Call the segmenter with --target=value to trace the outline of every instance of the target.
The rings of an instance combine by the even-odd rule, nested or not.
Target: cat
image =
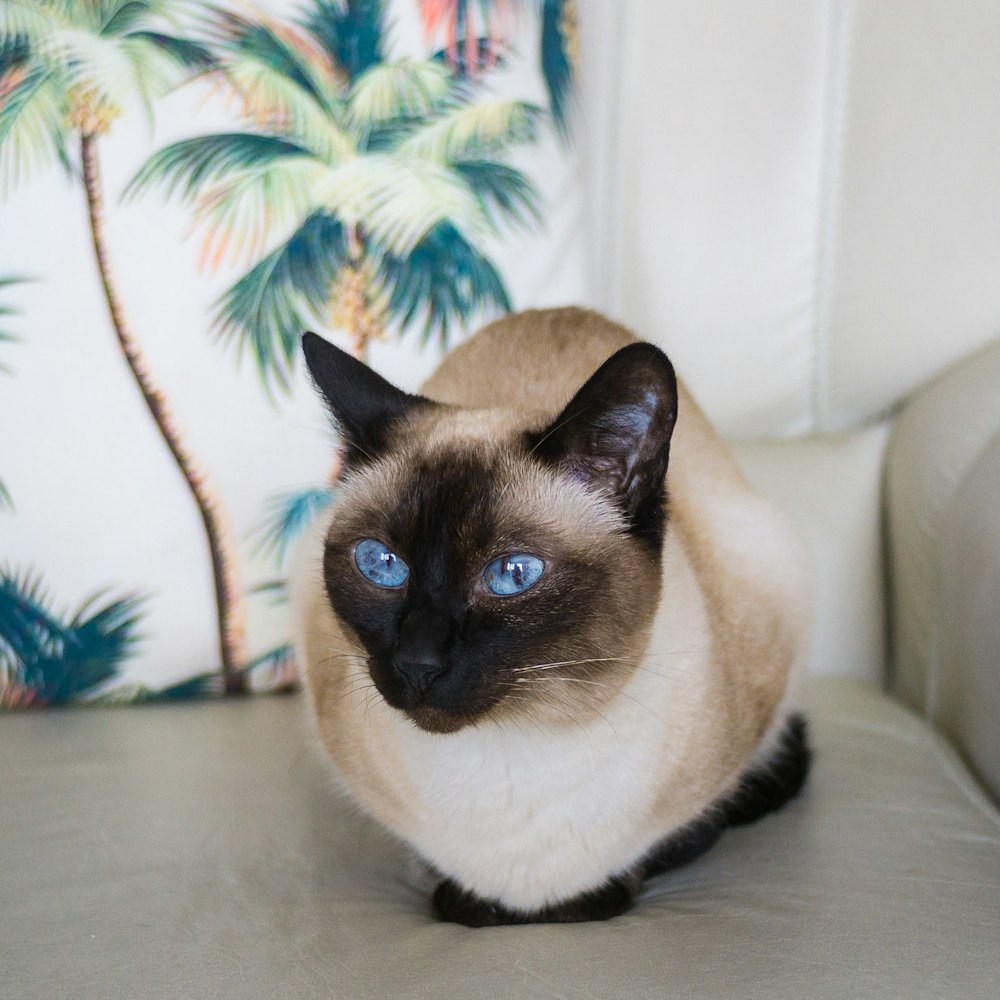
[[[690,860],[709,848],[724,830],[779,808],[802,788],[811,761],[804,718],[794,710],[793,681],[808,635],[807,575],[798,543],[778,511],[752,490],[660,350],[595,312],[568,308],[517,313],[488,326],[448,355],[418,396],[404,393],[314,333],[302,338],[309,373],[342,432],[344,471],[333,502],[292,583],[301,661],[319,735],[345,788],[366,812],[409,844],[440,876],[432,903],[439,917],[471,926],[606,919],[629,909],[646,877]]]

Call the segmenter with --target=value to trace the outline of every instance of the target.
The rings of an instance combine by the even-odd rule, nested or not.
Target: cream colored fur
[[[370,683],[363,659],[328,607],[320,568],[323,526],[307,544],[293,583],[293,600],[301,637],[299,649],[320,734],[347,789],[371,815],[408,842],[438,869],[481,896],[530,911],[602,884],[610,874],[624,871],[670,831],[695,817],[733,785],[777,730],[790,708],[787,690],[805,646],[808,583],[799,546],[781,515],[748,487],[729,453],[683,387],[667,477],[671,514],[662,558],[663,590],[650,634],[636,637],[645,651],[637,667],[622,667],[607,688],[581,686],[572,719],[555,707],[550,715],[510,710],[449,735],[427,733],[385,703]],[[607,357],[636,338],[597,314],[567,309],[522,313],[493,324],[450,355],[423,390],[432,399],[472,407],[510,407],[483,420],[463,414],[430,432],[483,440],[524,420],[523,412],[542,408],[555,414]]]

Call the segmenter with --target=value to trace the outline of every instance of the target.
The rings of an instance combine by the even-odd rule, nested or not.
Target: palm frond
[[[378,64],[369,68],[355,80],[348,96],[348,105],[351,119],[366,131],[374,125],[397,119],[415,118],[430,115],[443,106],[452,91],[451,77],[446,67],[433,61],[401,60],[396,62]]]
[[[262,380],[269,390],[275,387],[287,390],[302,332],[320,317],[327,303],[333,280],[348,257],[346,234],[340,221],[329,213],[315,211],[291,238],[263,259],[226,292],[218,304],[215,322],[222,339],[236,342],[239,355],[248,350],[253,357]]]
[[[174,143],[158,151],[146,161],[126,188],[123,197],[128,199],[144,193],[156,184],[165,184],[167,197],[178,191],[183,198],[192,199],[204,184],[215,182],[233,173],[269,164],[281,159],[309,155],[303,147],[277,136],[248,133],[223,133],[202,136]]]
[[[293,648],[290,642],[281,643],[255,658],[247,666],[245,671],[250,690],[255,692],[287,693],[296,690],[298,680]]]
[[[72,28],[55,33],[36,49],[40,61],[58,72],[63,85],[79,94],[87,94],[90,104],[108,108],[112,114],[120,113],[134,96],[149,108],[150,102],[191,77],[214,67],[214,61],[205,47],[195,42],[152,31],[134,31],[122,36]]]
[[[496,221],[499,216],[526,230],[540,223],[542,219],[539,194],[527,176],[522,172],[506,164],[488,160],[472,160],[458,163],[453,167],[479,199],[483,212]]]
[[[248,596],[265,595],[268,599],[268,603],[273,606],[279,606],[286,605],[288,601],[288,581],[283,579],[273,579],[264,581],[248,588],[246,592]]]
[[[127,658],[135,652],[140,638],[137,631],[145,598],[134,594],[107,602],[104,594],[93,595],[67,622],[51,610],[50,601],[37,575],[2,570],[0,574],[0,704],[29,701],[33,703],[55,704],[83,697],[116,676]]]
[[[69,168],[66,141],[70,128],[101,133],[136,97],[151,115],[151,101],[187,78],[214,65],[207,49],[198,43],[151,30],[123,31],[161,16],[170,6],[160,2],[133,0],[113,3],[96,0],[75,4],[52,2],[25,3],[21,0],[9,0],[0,6],[0,167],[7,190],[19,176],[46,164],[54,156]]]
[[[6,362],[0,361],[0,374],[10,375],[13,374],[13,368],[8,364]],[[17,338],[11,335],[0,332],[0,343],[8,342],[16,342]],[[4,312],[6,310],[0,310],[0,312]]]
[[[358,136],[359,154],[366,155],[377,153],[388,153],[397,149],[407,138],[424,126],[425,119],[422,117],[392,119],[379,123],[370,123],[364,126],[354,123]]]
[[[570,113],[575,83],[573,63],[567,45],[564,29],[568,9],[574,0],[542,0],[541,50],[541,66],[548,94],[551,114],[557,133],[565,145],[570,139]]]
[[[268,501],[263,519],[254,532],[256,539],[254,554],[274,557],[278,567],[282,565],[289,549],[309,526],[318,514],[330,504],[333,496],[333,489],[327,485],[308,487],[283,493],[273,497]]]
[[[15,510],[12,496],[4,482],[0,479],[0,511],[6,510],[11,511]],[[5,288],[22,282],[26,279],[21,278],[0,276],[0,289]],[[11,343],[19,340],[16,336],[4,331],[0,331],[0,343]],[[0,306],[0,316],[16,315],[18,310],[8,306]],[[12,368],[0,360],[0,373],[12,374]]]
[[[337,69],[314,38],[291,25],[268,19],[253,21],[231,12],[217,11],[206,21],[209,37],[214,38],[223,74],[242,100],[244,112],[253,124],[267,132],[291,138],[328,162],[336,163],[354,154],[355,143],[339,114],[339,77]]]
[[[133,64],[117,38],[104,36],[84,28],[74,27],[52,32],[35,46],[35,54],[39,62],[57,75],[61,87],[65,90],[88,95],[88,102],[104,109],[112,116],[122,113],[133,94],[135,76]]]
[[[175,22],[184,5],[176,0],[112,0],[103,4],[103,10],[97,13],[93,27],[101,34],[107,36],[121,36],[133,31],[137,26],[156,21]],[[91,6],[99,6],[91,1]]]
[[[335,69],[325,57],[323,49],[309,36],[287,24],[265,17],[259,10],[255,21],[235,12],[217,9],[212,10],[204,22],[207,35],[221,53],[225,65],[252,65],[277,78],[284,78],[323,107],[335,77]]]
[[[212,271],[224,257],[237,262],[259,255],[278,238],[287,238],[291,230],[316,207],[315,191],[330,168],[311,157],[290,157],[249,168],[228,177],[204,192],[196,206],[196,223],[206,228],[202,249],[202,266]]]
[[[460,177],[444,165],[414,157],[406,158],[391,154],[368,154],[331,171],[316,194],[319,201],[346,220],[362,220],[366,231],[374,241],[398,257],[404,257],[439,224],[447,222],[473,239],[484,237],[492,229],[492,220],[483,213],[479,201]]]
[[[41,3],[30,0],[5,0],[0,6],[0,37],[22,36],[31,41],[43,39],[57,31],[81,25],[81,9],[87,4],[57,3]]]
[[[434,57],[446,60],[453,73],[471,80],[496,66],[500,54],[510,49],[510,38],[514,23],[511,13],[513,4],[495,0],[420,0],[419,6],[426,38],[444,44],[444,48]]]
[[[223,695],[223,681],[222,674],[218,671],[207,671],[165,687],[151,690],[147,688],[142,694],[139,700],[143,702],[157,702],[187,700],[195,698],[214,697]]]
[[[4,98],[0,102],[0,196],[5,196],[25,177],[35,169],[44,167],[56,160],[68,168],[69,162],[66,146],[69,110],[64,89],[60,87],[54,73],[42,65],[33,64],[26,68],[17,68],[0,83],[0,92]]]
[[[31,48],[27,37],[23,35],[0,35],[0,81],[12,71],[25,65],[31,60]],[[0,96],[4,93],[4,86],[0,82]]]
[[[372,67],[384,62],[385,13],[383,0],[314,0],[312,7],[305,15],[301,23],[351,83]]]
[[[502,278],[491,262],[470,243],[452,225],[440,224],[406,257],[400,258],[385,252],[380,261],[384,286],[389,294],[389,308],[405,327],[419,324],[423,342],[436,333],[442,346],[447,346],[448,335],[454,325],[469,325],[472,320],[511,311],[511,302]]]
[[[112,680],[81,696],[78,700],[92,706],[102,706],[106,707],[190,700],[195,698],[218,697],[224,693],[223,677],[220,671],[206,671],[162,688],[153,688],[142,682],[124,683]]]
[[[224,71],[227,79],[233,85],[243,102],[245,113],[255,127],[268,134],[279,134],[306,148],[317,157],[331,164],[340,163],[356,154],[356,143],[345,123],[340,121],[336,109],[325,106],[295,81],[269,66],[241,57],[225,60]]]
[[[153,109],[152,103],[154,99],[164,96],[191,75],[184,66],[176,61],[168,51],[140,33],[136,33],[118,41],[118,49],[129,64],[130,78],[128,86],[132,95],[140,101],[144,108],[148,122],[152,122]]]
[[[164,54],[180,67],[199,73],[217,69],[220,63],[210,49],[198,42],[187,38],[177,37],[154,31],[143,30],[131,32],[126,36],[127,40],[144,42],[154,50]]]
[[[2,289],[26,282],[30,280],[22,277],[0,276],[0,289]],[[4,330],[0,330],[0,342],[12,343],[17,342],[20,338],[9,332]],[[11,306],[0,306],[0,316],[11,316],[18,315],[20,311]],[[0,373],[11,374],[12,370],[10,366],[0,360]]]
[[[467,85],[482,85],[484,75],[487,71],[499,69],[506,65],[509,46],[489,37],[480,37],[474,40],[467,40],[466,44],[456,50],[440,49],[432,54],[431,59],[447,66],[451,74],[459,78]]]
[[[452,163],[465,159],[481,159],[505,152],[510,146],[534,140],[541,114],[541,108],[520,101],[502,100],[490,100],[462,105],[428,124],[405,140],[400,147],[400,155],[426,159],[441,163]]]

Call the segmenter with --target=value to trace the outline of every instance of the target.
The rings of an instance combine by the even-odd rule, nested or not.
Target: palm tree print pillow
[[[203,5],[162,0],[6,0],[0,7],[0,562],[0,706],[18,708],[68,702],[118,702],[293,688],[296,678],[285,614],[285,565],[291,544],[328,501],[335,482],[329,429],[307,386],[296,352],[301,331],[318,328],[404,385],[415,387],[447,347],[489,318],[515,308],[583,300],[579,188],[571,135],[576,32],[572,0],[309,0],[256,7]]]

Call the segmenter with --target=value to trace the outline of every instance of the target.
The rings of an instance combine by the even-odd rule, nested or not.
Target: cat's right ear
[[[610,495],[626,517],[632,533],[655,541],[661,538],[664,514],[663,491],[672,434],[677,415],[678,393],[674,368],[665,354],[650,343],[633,343],[617,351],[593,374],[548,428],[528,437],[531,453],[563,470],[575,480]]]
[[[430,400],[398,389],[362,362],[311,332],[306,332],[301,341],[308,370],[315,385],[341,430],[346,448],[345,458],[348,464],[374,459],[384,449],[388,428],[395,422],[422,407],[433,405]]]

